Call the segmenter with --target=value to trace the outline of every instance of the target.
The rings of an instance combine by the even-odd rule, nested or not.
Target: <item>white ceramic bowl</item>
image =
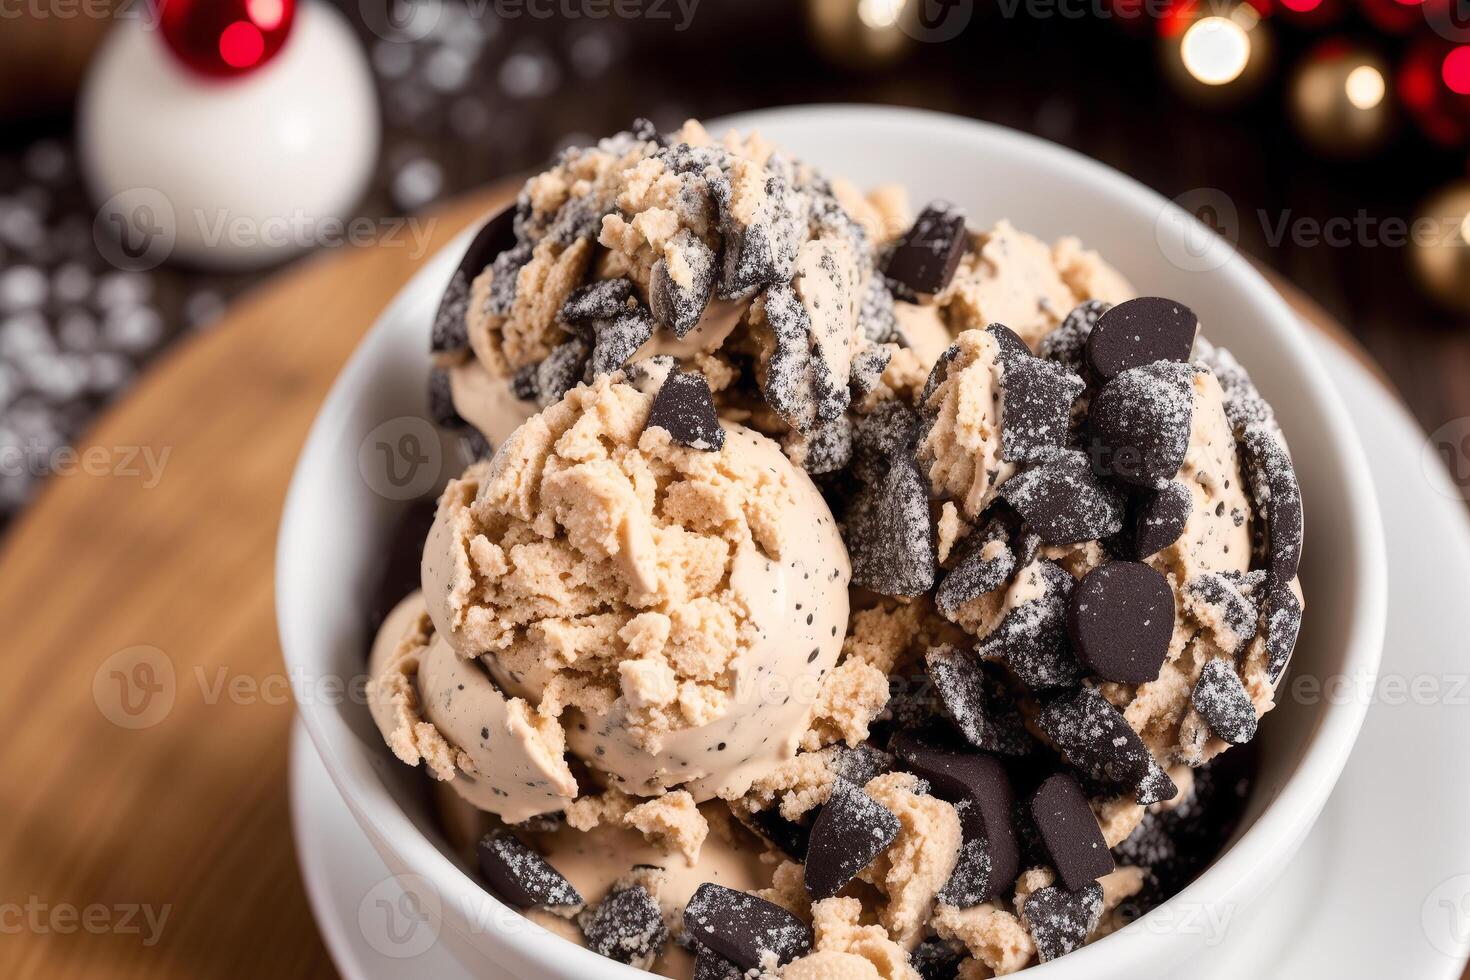
[[[1176,207],[1115,171],[1059,147],[1004,129],[936,114],[875,107],[812,107],[751,114],[723,122],[755,128],[796,155],[865,186],[894,181],[906,183],[917,202],[944,197],[965,207],[979,226],[1004,216],[1048,240],[1073,233],[1112,261],[1143,291],[1182,299],[1198,312],[1211,339],[1234,350],[1274,407],[1291,444],[1303,491],[1309,533],[1301,571],[1309,612],[1279,706],[1264,722],[1259,737],[1261,766],[1242,826],[1229,850],[1182,893],[1127,928],[1028,975],[1054,979],[1154,976],[1219,939],[1222,922],[1267,886],[1310,829],[1344,764],[1367,708],[1365,697],[1289,697],[1294,678],[1347,678],[1370,690],[1384,635],[1386,581],[1382,531],[1363,453],[1340,402],[1292,312],[1250,265]],[[424,431],[427,329],[440,293],[465,246],[462,242],[442,253],[409,284],[372,329],[330,392],[300,458],[286,505],[278,546],[277,604],[283,650],[292,675],[307,679],[360,674],[367,645],[367,606],[392,522],[402,507],[400,489],[359,475],[359,454]],[[581,978],[634,976],[633,971],[540,931],[490,899],[436,830],[422,791],[421,775],[392,760],[361,704],[305,695],[297,699],[304,724],[349,808],[402,885],[417,895],[439,938],[476,974]],[[450,475],[424,434],[429,464],[406,491],[431,489]]]

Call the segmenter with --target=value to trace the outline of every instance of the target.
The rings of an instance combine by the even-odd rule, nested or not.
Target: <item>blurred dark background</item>
[[[552,17],[500,16],[494,4],[431,0],[392,11],[402,30],[373,29],[370,4],[342,0],[379,86],[384,141],[362,215],[415,214],[487,181],[532,170],[560,146],[607,134],[643,115],[668,128],[685,119],[790,103],[858,101],[924,107],[1015,127],[1078,149],[1193,207],[1202,187],[1222,191],[1237,215],[1222,227],[1244,250],[1314,297],[1363,343],[1428,430],[1470,413],[1470,254],[1455,216],[1470,215],[1466,168],[1470,113],[1470,65],[1430,14],[1400,0],[1262,0],[1249,8],[1143,0],[949,0],[916,0],[931,16],[910,31],[903,0],[702,0],[694,8],[643,0],[640,17],[586,16],[599,0],[557,0]],[[0,452],[0,522],[25,504],[46,474],[34,461],[70,441],[166,347],[214,322],[231,299],[279,269],[225,275],[165,265],[146,272],[122,272],[101,259],[91,233],[96,209],[80,180],[74,131],[75,88],[107,19],[31,19],[0,24],[0,120]],[[1190,29],[1209,16],[1227,21],[1223,49],[1199,35],[1207,61],[1185,55]],[[1425,215],[1450,231],[1418,243],[1401,241],[1394,231]],[[1338,241],[1317,241],[1311,231],[1335,219],[1353,224]],[[1202,86],[1224,57],[1228,83]],[[1271,230],[1284,221],[1292,231],[1277,241]]]

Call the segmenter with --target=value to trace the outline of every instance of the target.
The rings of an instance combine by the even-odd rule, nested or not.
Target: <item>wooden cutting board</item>
[[[4,659],[11,677],[0,689],[0,717],[9,718],[12,736],[0,753],[0,976],[12,978],[135,977],[157,980],[210,976],[315,977],[334,973],[302,891],[289,824],[286,773],[292,706],[278,647],[273,605],[273,552],[280,512],[294,460],[326,390],[364,331],[420,264],[401,246],[316,255],[235,304],[217,327],[175,348],[99,421],[71,461],[13,527],[0,554],[0,622],[11,623]],[[461,200],[433,217],[435,249],[475,218],[510,201],[504,187]],[[1343,330],[1295,289],[1277,284],[1307,320],[1356,351]]]

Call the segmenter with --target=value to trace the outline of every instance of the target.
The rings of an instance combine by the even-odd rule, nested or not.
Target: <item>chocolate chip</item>
[[[996,323],[991,323],[985,329],[997,342],[999,349],[999,359],[1008,365],[1012,360],[1032,357],[1032,352],[1023,339],[1014,331],[1002,324]]]
[[[595,909],[584,911],[578,918],[589,949],[608,958],[646,970],[668,940],[668,933],[660,907],[644,887],[634,885],[612,891]]]
[[[669,246],[676,252],[680,274],[677,280],[669,268],[668,255],[661,256],[652,266],[649,288],[649,302],[654,318],[668,327],[681,339],[697,325],[713,297],[716,277],[716,257],[714,252],[689,229],[681,229],[672,239]]]
[[[934,585],[937,567],[934,528],[930,513],[928,486],[912,455],[904,454],[896,458],[880,484],[866,489],[848,515],[848,541],[852,566],[852,584],[888,596],[916,596],[928,592]]]
[[[505,209],[488,219],[478,230],[452,276],[435,314],[431,336],[431,352],[438,354],[458,352],[468,348],[467,317],[474,279],[502,253],[511,249],[517,244],[514,230],[515,212],[514,207]]]
[[[1059,772],[1045,780],[1032,797],[1031,810],[1052,864],[1069,890],[1076,891],[1114,870],[1115,865],[1085,792],[1074,777]]]
[[[685,927],[695,941],[745,970],[760,968],[763,955],[773,954],[780,965],[810,952],[813,941],[811,928],[784,908],[750,894],[706,881],[698,888],[684,910]]]
[[[1215,642],[1227,653],[1236,654],[1254,639],[1259,627],[1259,607],[1254,595],[1262,583],[1260,574],[1243,576],[1238,573],[1203,573],[1190,580],[1183,590],[1183,604],[1199,622],[1211,624]]]
[[[898,817],[852,782],[839,778],[834,781],[831,795],[813,824],[805,865],[805,886],[814,902],[834,896],[893,842],[900,829]]]
[[[962,605],[1006,585],[1017,566],[1016,557],[1009,544],[1007,530],[1000,521],[993,521],[984,528],[972,533],[966,541],[959,559],[952,569],[944,576],[935,595],[936,605],[942,614],[951,619]]]
[[[539,404],[544,407],[559,401],[569,391],[584,380],[591,353],[591,345],[579,337],[572,337],[559,345],[537,366],[535,387]]]
[[[487,834],[478,845],[479,866],[492,892],[512,906],[521,909],[534,907],[573,908],[583,905],[583,898],[569,882],[540,856],[510,833]]]
[[[991,858],[989,845],[977,804],[967,797],[955,803],[954,808],[960,819],[962,830],[962,843],[954,869],[945,884],[936,895],[941,903],[959,908],[970,908],[986,900],[990,895]]]
[[[1268,593],[1264,618],[1266,634],[1267,674],[1272,683],[1276,682],[1288,664],[1296,643],[1302,620],[1302,604],[1287,582],[1272,585]]]
[[[1148,558],[1173,544],[1182,535],[1193,508],[1193,497],[1189,487],[1177,481],[1169,481],[1156,490],[1144,496],[1138,506],[1135,525],[1134,554],[1140,559]]]
[[[468,423],[458,412],[454,404],[449,371],[443,368],[433,368],[430,373],[428,384],[428,401],[430,417],[440,427],[451,429],[461,429],[467,427]]]
[[[1056,959],[1081,947],[1100,921],[1103,908],[1103,890],[1095,881],[1074,892],[1055,885],[1039,889],[1027,897],[1023,907],[1023,916],[1036,946],[1039,959],[1044,963]]]
[[[1233,745],[1240,745],[1250,741],[1256,733],[1258,720],[1254,706],[1233,664],[1224,659],[1216,658],[1206,663],[1191,695],[1191,705],[1205,719],[1214,735]]]
[[[1178,302],[1158,297],[1144,297],[1127,301],[1111,308],[1098,319],[1087,340],[1087,357],[1089,365],[1098,377],[1109,380],[1125,370],[1161,360],[1188,362],[1194,343],[1199,321],[1191,309]]]
[[[1150,774],[1152,757],[1147,748],[1116,707],[1094,689],[1083,687],[1053,697],[1042,704],[1037,719],[1042,731],[1054,743],[1066,762],[1093,783],[1119,790],[1135,791]]]
[[[625,278],[598,280],[579,287],[570,293],[558,313],[558,319],[564,324],[574,328],[583,328],[596,320],[610,320],[627,311],[630,299],[634,293],[634,282]],[[590,339],[590,328],[577,331]]]
[[[1155,680],[1168,652],[1175,622],[1174,596],[1166,576],[1142,562],[1114,561],[1102,565],[1087,574],[1073,590],[1068,607],[1068,631],[1076,654],[1083,664],[1100,677],[1121,683],[1140,684]]]
[[[653,335],[655,324],[651,314],[640,307],[629,307],[610,319],[598,319],[592,321],[594,341],[591,357],[591,371],[593,377],[612,372],[624,366]]]
[[[885,275],[912,294],[920,296],[939,293],[950,283],[966,250],[968,238],[963,214],[943,202],[935,202],[926,207],[909,230],[900,238],[889,255],[884,268]]]
[[[940,795],[952,802],[969,800],[974,806],[966,815],[976,821],[966,840],[984,839],[989,859],[987,898],[1002,894],[1013,885],[1020,871],[1020,852],[1012,820],[1015,795],[1005,769],[995,757],[983,753],[955,751],[939,745],[915,732],[900,732],[893,740],[893,748],[898,757],[912,772],[931,781]]]
[[[923,980],[953,980],[957,976],[960,963],[968,956],[968,952],[962,944],[935,939],[928,939],[916,946],[909,955],[910,966],[916,971]]]
[[[1159,362],[1125,370],[1106,383],[1090,404],[1087,427],[1095,449],[1095,470],[1138,487],[1159,487],[1176,475],[1189,449],[1193,403],[1192,366],[1174,362]]]
[[[1038,355],[1058,363],[1068,370],[1079,375],[1086,369],[1086,351],[1087,341],[1097,321],[1112,306],[1100,300],[1087,300],[1072,310],[1058,327],[1042,337],[1038,345]]]
[[[1080,679],[1082,671],[1066,642],[1066,621],[1068,600],[1074,586],[1073,577],[1054,561],[1042,560],[1022,571],[1020,575],[1036,574],[1041,578],[1041,593],[1010,610],[995,629],[984,637],[977,649],[984,658],[1002,660],[1021,681],[1033,689],[1043,689],[1073,684]]]
[[[1273,428],[1257,424],[1246,429],[1242,442],[1249,485],[1259,515],[1264,517],[1268,539],[1269,568],[1274,582],[1285,583],[1296,577],[1303,543],[1303,517],[1301,492],[1290,456]]]
[[[930,649],[925,657],[928,673],[940,700],[954,725],[975,748],[1003,755],[1019,756],[1028,753],[1035,745],[1026,730],[1016,700],[1006,688],[995,668],[981,660],[974,651],[946,645]]]
[[[1148,772],[1138,786],[1136,793],[1136,800],[1139,805],[1146,806],[1170,800],[1178,796],[1179,790],[1167,773],[1154,759],[1150,758]]]
[[[999,495],[1018,511],[1043,542],[1051,544],[1068,544],[1106,537],[1122,529],[1125,513],[1125,502],[1119,493],[1099,480],[1093,471],[1086,454],[1075,450],[1060,450],[1042,462],[1002,483]]]
[[[704,376],[696,372],[684,373],[673,372],[669,374],[654,399],[645,427],[660,427],[668,431],[672,439],[678,444],[701,451],[718,451],[724,446],[725,433],[718,420],[709,386]]]
[[[1065,443],[1069,430],[1072,404],[1086,389],[1083,380],[1052,362],[1028,354],[1014,354],[1004,361],[1001,373],[1002,417],[1002,459],[1015,462],[1044,459]]]

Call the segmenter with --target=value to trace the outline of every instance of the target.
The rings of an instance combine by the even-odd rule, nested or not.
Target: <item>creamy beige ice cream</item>
[[[956,209],[936,202],[914,217],[901,190],[859,191],[787,157],[754,135],[715,138],[693,122],[666,136],[648,126],[563,154],[472,247],[433,327],[435,416],[477,430],[497,448],[447,485],[422,553],[421,584],[383,623],[370,656],[369,708],[393,753],[434,777],[450,837],[498,896],[556,933],[613,958],[670,976],[885,979],[1005,975],[1100,939],[1182,887],[1224,841],[1241,803],[1216,757],[1254,737],[1286,668],[1301,615],[1301,500],[1282,433],[1241,366],[1203,340],[1187,306],[1136,292],[1118,271],[1070,237],[1050,245],[1003,220],[975,232]]]

